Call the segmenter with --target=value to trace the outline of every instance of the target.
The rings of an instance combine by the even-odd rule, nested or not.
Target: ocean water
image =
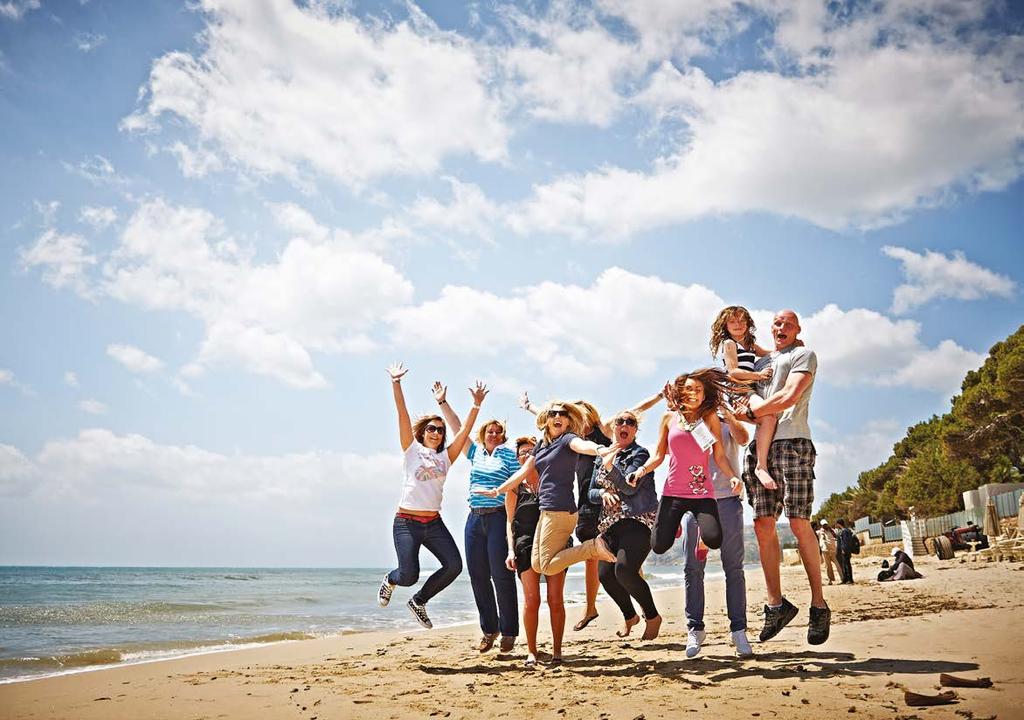
[[[388,609],[376,606],[376,590],[387,569],[202,568],[0,567],[0,683],[51,675],[270,643],[382,629],[411,630],[421,629],[404,605],[414,588],[397,588]],[[435,628],[478,621],[468,576],[464,573],[428,605]],[[676,566],[648,567],[647,578],[654,588],[682,585],[681,568]],[[583,566],[571,567],[566,586],[567,603],[584,602]],[[709,579],[721,573],[709,563]],[[432,571],[424,568],[421,581]]]

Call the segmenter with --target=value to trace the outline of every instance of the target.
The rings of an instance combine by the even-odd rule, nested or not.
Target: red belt
[[[396,513],[396,517],[423,523],[427,523],[439,518],[439,512],[429,516],[417,515],[399,512],[400,513]]]

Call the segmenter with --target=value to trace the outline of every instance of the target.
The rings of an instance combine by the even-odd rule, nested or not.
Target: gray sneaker
[[[759,637],[762,643],[774,637],[790,622],[795,618],[798,613],[797,607],[783,597],[782,605],[777,608],[772,608],[766,604],[764,607],[764,626]]]
[[[387,607],[390,601],[395,585],[390,582],[388,577],[386,574],[378,590],[378,603],[380,607]]]
[[[831,612],[827,605],[825,608],[810,607],[810,617],[808,625],[807,642],[812,645],[819,645],[825,643],[829,637],[830,629],[830,620]]]

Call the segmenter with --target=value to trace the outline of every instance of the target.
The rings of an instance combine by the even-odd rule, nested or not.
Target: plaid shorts
[[[756,477],[756,441],[750,443],[744,461],[743,481],[746,488],[749,502],[753,509],[755,518],[772,516],[778,519],[784,510],[788,518],[810,518],[812,513],[814,472],[816,453],[812,440],[804,438],[775,440],[769,449],[768,469],[778,486],[775,490],[766,489]]]

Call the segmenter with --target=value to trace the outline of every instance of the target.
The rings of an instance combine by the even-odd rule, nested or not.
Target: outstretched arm
[[[488,392],[487,387],[478,381],[475,387],[470,390],[474,403],[468,414],[464,424],[448,449],[449,460],[453,463],[462,452],[467,443],[468,438],[477,418],[482,403]]]
[[[753,419],[767,415],[777,414],[795,405],[812,381],[813,376],[810,372],[800,371],[791,371],[783,388],[764,400],[764,402],[758,403],[754,397],[754,403],[747,412],[748,419]]]
[[[535,404],[531,402],[526,391],[524,391],[520,398],[520,407],[534,415],[539,414],[539,408]]]
[[[401,385],[401,380],[408,371],[401,363],[396,363],[386,369],[392,380],[393,392],[398,418],[400,441],[403,452],[409,448],[414,439],[410,419],[406,405],[403,391]]]
[[[649,459],[633,473],[633,477],[638,480],[645,475],[653,472],[663,463],[668,451],[668,435],[669,423],[673,417],[673,413],[666,413],[663,417],[659,429],[659,438],[657,447],[653,458]]]
[[[523,466],[518,471],[502,484],[496,488],[486,489],[478,489],[472,490],[473,493],[483,495],[489,497],[496,497],[516,487],[522,482],[535,479],[537,475],[534,457],[531,455]]]
[[[632,412],[639,415],[654,406],[664,398],[664,392],[662,391],[642,401],[631,408]],[[613,428],[611,420],[602,422],[601,431],[608,437],[613,436]]]

